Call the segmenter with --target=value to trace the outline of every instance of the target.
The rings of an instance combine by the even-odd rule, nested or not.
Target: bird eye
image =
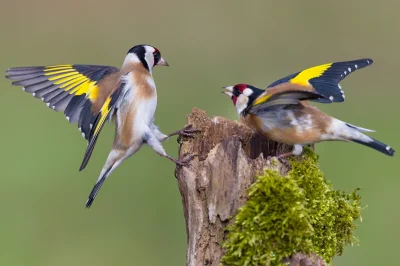
[[[154,60],[156,64],[160,59],[161,57],[160,53],[156,52],[154,52],[153,56],[154,54]]]
[[[239,90],[235,88],[233,91],[233,95],[237,97],[239,97],[241,93],[240,92]]]

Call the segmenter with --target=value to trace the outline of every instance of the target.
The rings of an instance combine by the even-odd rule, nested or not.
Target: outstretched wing
[[[92,104],[102,104],[97,101],[104,101],[102,89],[110,90],[114,88],[99,88],[99,82],[115,73],[119,72],[119,69],[111,66],[87,65],[76,65],[33,66],[35,67],[21,67],[11,68],[6,71],[6,78],[13,80],[12,84],[18,86],[23,86],[23,90],[30,93],[36,98],[40,98],[50,107],[56,111],[63,111],[68,121],[72,123],[78,122],[78,126],[84,138],[88,140],[91,127],[94,123],[98,112],[93,111]]]
[[[114,112],[118,105],[119,101],[124,95],[123,90],[125,86],[125,82],[121,82],[116,90],[107,98],[102,107],[100,111],[96,117],[92,128],[89,134],[88,142],[88,146],[85,153],[82,163],[79,170],[82,171],[86,166],[90,158],[95,146],[98,137],[105,122]]]
[[[266,94],[262,95],[251,104],[248,113],[253,114],[257,114],[261,112],[264,113],[278,106],[299,105],[300,101],[309,100],[316,100],[325,97],[321,95],[311,91],[303,90],[287,90],[279,92],[272,94]]]
[[[297,73],[289,75],[269,85],[267,88],[271,88],[283,83],[288,82],[301,85],[308,89],[316,92],[324,96],[323,98],[315,99],[314,101],[323,103],[340,102],[344,101],[345,95],[339,83],[352,72],[370,65],[373,63],[373,59],[359,59],[359,60],[340,62],[330,63],[312,67]]]

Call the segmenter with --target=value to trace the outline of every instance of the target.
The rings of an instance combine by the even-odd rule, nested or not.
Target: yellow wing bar
[[[69,92],[71,94],[75,95],[79,95],[86,94],[86,97],[92,100],[96,99],[99,89],[96,85],[97,81],[92,81],[89,77],[75,70],[72,65],[58,65],[45,67],[44,72],[44,76],[49,76],[48,81],[54,81],[54,84],[59,85],[59,88]]]
[[[270,84],[267,88],[271,88],[283,83],[287,82],[303,86],[305,90],[311,90],[325,97],[315,99],[314,101],[325,103],[340,102],[344,101],[345,96],[340,84],[338,83],[350,74],[373,63],[372,59],[367,58],[367,59],[330,63],[324,64],[306,69],[300,72],[289,75]]]
[[[321,77],[325,71],[329,69],[332,65],[332,63],[328,63],[330,64],[325,64],[318,66],[313,67],[302,71],[296,76],[289,81],[293,83],[306,86],[310,85],[309,80],[316,78]]]
[[[83,136],[88,140],[93,123],[100,111],[92,111],[92,104],[95,103],[101,107],[102,104],[96,101],[100,100],[99,95],[101,89],[98,82],[110,74],[118,72],[118,68],[109,66],[68,64],[62,65],[23,67],[11,68],[6,71],[8,79],[13,80],[13,85],[23,86],[25,91],[30,93],[34,96],[43,100],[48,106],[57,111],[63,111],[67,119],[72,123],[78,122],[78,127],[81,131]]]
[[[265,95],[264,95],[258,98],[254,101],[252,105],[257,105],[265,102],[273,95],[271,94],[267,94]]]

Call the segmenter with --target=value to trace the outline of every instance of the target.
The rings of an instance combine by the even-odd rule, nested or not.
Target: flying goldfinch
[[[161,143],[173,135],[191,136],[197,132],[190,125],[181,130],[168,135],[163,134],[154,123],[154,116],[157,104],[157,95],[155,83],[152,74],[153,67],[157,65],[168,66],[167,62],[161,57],[159,50],[149,45],[136,45],[128,51],[121,69],[109,66],[91,65],[60,65],[10,68],[6,71],[8,79],[14,80],[13,85],[23,86],[23,90],[42,100],[48,106],[56,111],[62,111],[69,122],[78,123],[78,127],[88,144],[81,166],[80,171],[86,167],[95,146],[97,139],[106,120],[115,118],[116,127],[114,141],[112,149],[101,172],[97,182],[93,188],[86,203],[86,207],[90,207],[103,183],[112,172],[126,159],[139,150],[144,143],[148,144],[155,152],[179,165],[187,165],[194,157],[190,156],[182,160],[177,160],[167,155]]]

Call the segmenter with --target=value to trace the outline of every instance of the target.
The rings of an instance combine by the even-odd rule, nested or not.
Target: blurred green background
[[[166,134],[182,127],[192,107],[202,108],[210,115],[220,115],[237,120],[234,106],[220,91],[222,86],[244,83],[264,87],[279,78],[311,66],[329,62],[371,57],[375,62],[372,66],[355,73],[341,83],[347,95],[345,103],[318,106],[323,110],[338,118],[360,126],[378,130],[372,136],[400,150],[399,132],[400,126],[398,103],[400,92],[398,81],[400,61],[400,34],[399,1],[128,1],[25,1],[2,1],[0,11],[1,46],[0,69],[17,66],[75,63],[121,65],[127,50],[136,44],[147,43],[159,48],[171,67],[165,68],[157,67],[154,72],[159,98],[156,122]],[[86,210],[84,204],[111,147],[114,130],[110,124],[105,127],[87,169],[82,172],[77,172],[87,145],[74,125],[70,125],[61,114],[50,110],[42,103],[3,78],[0,82],[1,111],[3,120],[1,131],[0,226],[0,265],[58,266],[103,265],[184,265],[186,249],[185,227],[180,196],[174,174],[174,165],[145,147],[119,167],[106,183],[91,209]],[[343,256],[334,259],[335,265],[383,265],[397,265],[396,254],[400,235],[398,198],[399,176],[399,153],[392,159],[361,145],[331,142],[319,144],[316,148],[321,157],[321,167],[336,188],[350,192],[361,186],[362,204],[368,206],[363,213],[363,221],[356,233],[360,240],[360,246],[346,248]],[[177,156],[177,142],[173,139],[164,145],[170,155]]]

